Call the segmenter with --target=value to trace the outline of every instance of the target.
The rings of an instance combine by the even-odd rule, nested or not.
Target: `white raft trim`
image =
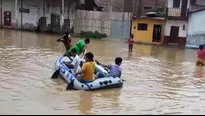
[[[115,88],[119,88],[123,86],[123,80],[121,78],[117,77],[108,77],[100,78],[88,83],[83,83],[79,82],[79,80],[75,78],[75,76],[72,72],[63,62],[71,62],[71,60],[67,57],[60,57],[56,62],[56,69],[60,71],[60,75],[65,79],[68,84],[72,86],[72,89],[79,90],[97,90],[102,89]],[[96,66],[97,70],[102,72],[103,73],[108,75],[108,72],[101,66],[96,64]],[[78,71],[82,70],[81,69],[80,65]],[[82,60],[83,62],[83,59]]]

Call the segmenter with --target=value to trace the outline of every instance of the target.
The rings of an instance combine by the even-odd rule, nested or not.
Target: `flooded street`
[[[65,49],[62,43],[57,43],[56,40],[59,36],[55,35],[39,34],[28,32],[23,32],[12,30],[0,30],[0,114],[205,114],[205,69],[200,67],[195,67],[196,50],[186,49],[180,49],[176,48],[146,45],[134,45],[133,53],[127,53],[127,45],[124,41],[116,40],[111,41],[105,40],[92,40],[88,50],[95,54],[95,58],[102,62],[109,63],[114,63],[115,57],[119,56],[123,57],[124,60],[122,65],[123,73],[122,77],[126,80],[123,88],[100,91],[89,92],[83,91],[66,91],[66,84],[62,79],[54,80],[50,79],[50,78],[54,71],[54,66],[55,60],[63,54]],[[78,39],[73,39],[74,44]]]

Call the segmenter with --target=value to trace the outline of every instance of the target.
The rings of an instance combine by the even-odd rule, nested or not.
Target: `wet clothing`
[[[82,67],[82,70],[84,73],[81,79],[81,80],[86,81],[93,81],[94,79],[95,64],[95,62],[93,61],[91,62],[85,62]]]
[[[129,45],[128,46],[129,51],[131,51],[132,52],[134,40],[135,39],[130,37],[128,41]]]
[[[83,40],[79,40],[76,44],[71,47],[65,54],[70,54],[70,53],[72,49],[76,49],[77,55],[80,55],[82,53],[85,46],[86,45],[84,41]]]
[[[198,50],[197,53],[197,58],[196,65],[199,66],[204,66],[205,64],[205,50]]]
[[[133,44],[134,42],[134,38],[132,38],[130,37],[128,41],[129,44]]]
[[[196,65],[199,66],[205,66],[205,64],[204,60],[198,59],[197,58]]]

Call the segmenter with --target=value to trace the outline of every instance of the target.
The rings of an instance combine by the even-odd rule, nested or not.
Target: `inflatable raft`
[[[87,91],[95,90],[106,89],[115,88],[119,88],[123,86],[123,80],[121,78],[117,77],[106,77],[95,79],[94,81],[87,83],[81,83],[75,76],[72,69],[70,69],[62,62],[72,62],[70,61],[74,58],[62,57],[56,61],[56,69],[59,70],[60,75],[65,79],[68,84],[69,89],[80,90],[89,90]],[[104,69],[104,68],[99,65],[96,64],[96,73],[99,72],[105,73],[104,74],[104,75],[108,75],[108,71]],[[81,67],[79,65],[78,71],[82,70],[81,69]],[[83,58],[82,61],[84,61]]]

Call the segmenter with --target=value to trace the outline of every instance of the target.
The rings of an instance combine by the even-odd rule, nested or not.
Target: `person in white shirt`
[[[73,72],[76,73],[79,66],[81,62],[81,61],[80,57],[75,53],[77,52],[76,49],[72,49],[71,52],[71,54],[74,58],[72,62],[70,63],[66,63],[64,62],[68,68],[73,69]]]

